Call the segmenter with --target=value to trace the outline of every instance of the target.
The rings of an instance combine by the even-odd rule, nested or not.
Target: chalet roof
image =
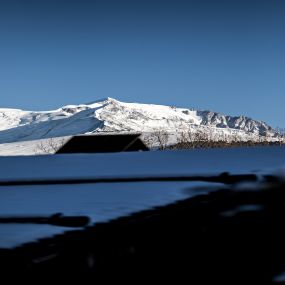
[[[140,138],[140,134],[97,134],[95,135],[87,135],[75,136],[70,139],[56,152],[57,154],[70,153],[105,153],[112,152],[135,151],[146,151],[150,149],[146,146]]]

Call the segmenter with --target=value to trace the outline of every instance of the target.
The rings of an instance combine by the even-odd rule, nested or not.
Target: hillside
[[[56,110],[48,111],[27,111],[15,109],[0,109],[0,144],[59,137],[81,134],[89,134],[101,132],[133,132],[150,133],[161,131],[167,132],[171,135],[173,140],[182,133],[187,133],[191,132],[210,135],[215,139],[215,137],[230,139],[237,136],[241,140],[257,140],[260,136],[264,136],[273,138],[278,136],[277,132],[264,122],[255,120],[242,116],[233,117],[209,111],[202,111],[185,108],[178,108],[171,106],[165,106],[148,104],[128,103],[121,102],[111,98],[106,98],[89,104],[71,105],[65,106]]]

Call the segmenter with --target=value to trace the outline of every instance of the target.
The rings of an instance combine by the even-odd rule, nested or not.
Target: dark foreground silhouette
[[[43,277],[59,276],[69,279],[80,277],[83,281],[86,277],[100,284],[115,280],[117,284],[124,282],[136,284],[141,281],[148,282],[155,280],[166,282],[173,279],[177,281],[181,280],[189,284],[270,284],[281,280],[280,275],[285,269],[285,184],[281,181],[268,177],[267,182],[260,183],[254,182],[249,186],[237,187],[229,184],[227,188],[200,195],[177,203],[121,218],[105,224],[99,224],[70,232],[15,249],[0,251],[0,263],[2,275],[17,276],[38,276],[39,274]]]

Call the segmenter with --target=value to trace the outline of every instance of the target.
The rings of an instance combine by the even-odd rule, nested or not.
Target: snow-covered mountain
[[[111,98],[108,98],[87,104],[70,105],[51,111],[43,111],[39,112],[14,109],[0,109],[0,143],[7,143],[75,135],[80,134],[90,134],[98,132],[121,132],[126,131],[148,133],[154,132],[158,130],[162,130],[173,134],[190,131],[210,134],[223,135],[229,137],[237,135],[244,139],[255,138],[262,136],[275,137],[279,134],[265,123],[242,116],[235,117],[227,116],[218,113],[207,111],[199,111],[191,109],[148,104],[128,103],[121,102]]]

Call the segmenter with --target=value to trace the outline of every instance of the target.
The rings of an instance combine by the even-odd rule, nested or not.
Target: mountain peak
[[[106,98],[103,98],[93,101],[87,103],[84,105],[92,105],[100,103],[115,102],[119,102],[119,101],[113,98],[109,97],[104,97]]]
[[[96,132],[127,132],[153,133],[160,130],[173,134],[176,137],[183,132],[186,133],[198,132],[217,137],[217,133],[220,137],[240,136],[241,140],[257,140],[259,136],[277,137],[278,133],[265,123],[242,116],[236,117],[228,116],[218,113],[207,111],[200,111],[184,108],[176,108],[169,106],[156,105],[152,104],[125,103],[110,97],[106,97],[86,104],[74,105],[68,105],[56,110],[42,112],[14,111],[2,109],[0,113],[0,143],[6,143],[18,141],[24,141],[82,134],[88,134]]]

